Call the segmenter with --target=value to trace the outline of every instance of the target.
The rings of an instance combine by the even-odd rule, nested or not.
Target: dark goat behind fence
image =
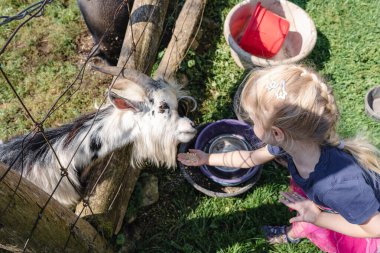
[[[95,53],[95,54],[104,59],[111,65],[116,65],[120,54],[128,22],[133,1],[113,0],[97,0],[93,1],[83,0],[77,0],[78,5],[84,20],[92,36],[94,43],[100,45]]]

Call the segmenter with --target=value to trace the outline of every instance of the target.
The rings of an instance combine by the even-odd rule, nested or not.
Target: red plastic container
[[[261,6],[261,2],[258,2],[252,15],[249,21],[243,34],[239,44],[241,48],[250,53],[258,57],[271,58],[276,55],[281,48],[284,42],[289,30],[289,22],[285,19]]]

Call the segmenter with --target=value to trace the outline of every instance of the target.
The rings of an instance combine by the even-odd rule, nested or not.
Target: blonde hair
[[[315,142],[321,145],[337,146],[341,143],[341,139],[336,131],[337,124],[339,117],[339,112],[331,88],[325,82],[320,75],[310,68],[300,65],[280,65],[251,72],[241,92],[240,101],[242,116],[253,115],[263,127],[265,134],[264,140],[271,137],[269,129],[273,126],[280,128],[284,133],[286,141],[292,143],[293,140],[306,140]],[[370,169],[380,173],[380,157],[378,149],[360,137],[345,140],[344,150],[352,155],[360,163],[362,167]],[[284,82],[284,84],[281,97],[278,92]]]

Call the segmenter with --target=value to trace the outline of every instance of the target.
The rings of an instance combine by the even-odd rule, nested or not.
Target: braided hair
[[[265,131],[264,141],[271,136],[270,128],[274,126],[279,128],[284,132],[286,144],[290,145],[296,140],[312,141],[318,143],[319,145],[338,146],[353,155],[358,162],[365,168],[371,169],[380,173],[380,161],[379,150],[361,137],[344,140],[345,145],[342,148],[342,141],[337,132],[337,126],[339,119],[339,111],[331,88],[316,71],[308,67],[301,65],[281,65],[252,71],[249,75],[242,91],[240,100],[242,111],[246,114],[255,116],[263,127]]]

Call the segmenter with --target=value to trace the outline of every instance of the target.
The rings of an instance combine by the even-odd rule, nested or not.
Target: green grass
[[[215,252],[224,253],[247,252],[320,252],[317,248],[307,241],[294,245],[271,246],[266,243],[259,229],[264,224],[287,224],[292,214],[277,201],[279,191],[286,189],[288,182],[288,172],[267,165],[257,185],[247,193],[235,198],[210,198],[198,192],[187,183],[178,170],[152,169],[146,171],[159,177],[160,201],[152,206],[133,211],[137,218],[131,226],[126,227],[113,243],[119,247],[130,244],[140,252]],[[308,12],[315,22],[318,32],[317,44],[305,62],[312,65],[325,76],[333,87],[341,113],[340,134],[345,137],[361,133],[368,136],[380,148],[380,124],[367,116],[364,110],[364,97],[368,89],[380,83],[380,50],[378,46],[380,39],[380,2],[376,0],[357,0],[335,1],[313,0],[294,0],[297,4]],[[0,63],[34,117],[41,120],[52,104],[68,85],[72,83],[85,56],[78,53],[78,46],[85,28],[74,0],[64,1],[55,1],[48,6],[43,17],[36,19],[21,30],[4,54],[0,56]],[[200,124],[224,118],[235,118],[232,108],[233,96],[244,75],[244,71],[238,68],[232,59],[222,33],[223,22],[228,12],[239,0],[218,1],[209,0],[206,7],[204,24],[202,28],[203,35],[198,49],[190,51],[179,70],[189,77],[189,90],[199,103],[199,110],[194,116],[195,123]],[[86,72],[83,84],[76,83],[73,90],[78,89],[71,99],[56,111],[46,123],[45,127],[60,125],[90,109],[95,101],[101,101],[108,79],[92,72]],[[0,139],[5,139],[13,135],[30,131],[34,127],[4,79],[0,77]],[[14,14],[33,1],[3,0],[0,9],[1,15]],[[19,21],[0,27],[0,46],[4,43]],[[124,233],[130,236],[125,240]]]
[[[20,30],[0,58],[1,65],[18,94],[21,98],[35,120],[39,121],[44,118],[48,110],[68,86],[74,84],[62,101],[70,99],[69,103],[64,103],[46,122],[45,127],[56,126],[73,118],[93,107],[95,97],[99,102],[107,86],[103,84],[105,77],[99,79],[99,75],[86,72],[83,82],[74,82],[80,65],[80,60],[84,61],[84,56],[78,55],[78,43],[85,28],[75,1],[55,1],[51,4],[47,5],[44,16],[34,19]],[[29,132],[34,125],[32,121],[26,114],[16,97],[5,80],[1,77],[0,86],[0,139],[5,139],[16,134]],[[34,1],[6,1],[7,3],[1,4],[0,9],[1,15],[13,15],[30,5]],[[14,21],[0,28],[0,46],[4,45],[6,40],[21,21]]]

